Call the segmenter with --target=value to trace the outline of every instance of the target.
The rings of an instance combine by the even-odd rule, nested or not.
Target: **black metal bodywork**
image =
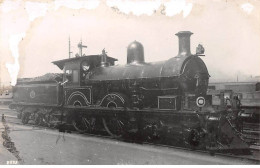
[[[201,59],[197,56],[189,56],[185,57],[175,57],[166,61],[153,63],[134,64],[130,64],[123,66],[101,67],[94,69],[91,74],[89,79],[87,79],[84,81],[93,87],[93,91],[98,90],[100,93],[96,93],[97,97],[93,96],[93,103],[97,102],[99,98],[109,93],[117,92],[125,94],[131,100],[131,107],[136,107],[140,108],[147,107],[155,108],[158,107],[158,96],[169,95],[175,95],[180,97],[180,99],[184,97],[186,93],[192,94],[195,96],[201,95],[205,95],[205,88],[207,88],[208,74],[207,68]],[[101,83],[101,87],[99,86],[95,87],[95,83]],[[105,88],[102,90],[101,92],[99,88]],[[136,98],[137,100],[133,100]]]
[[[92,55],[73,58],[52,62],[65,72],[61,81],[54,80],[50,82],[45,82],[41,81],[37,89],[46,88],[51,88],[54,81],[56,82],[57,91],[48,91],[38,95],[42,97],[41,101],[36,101],[35,96],[28,96],[31,92],[29,88],[33,86],[31,81],[17,84],[14,89],[16,94],[13,105],[21,114],[23,120],[31,114],[32,118],[39,116],[37,111],[41,111],[42,120],[50,120],[44,116],[65,115],[67,123],[71,123],[78,131],[83,124],[89,132],[99,123],[103,122],[104,127],[110,135],[117,135],[120,131],[129,134],[134,130],[138,130],[139,134],[147,137],[150,139],[158,138],[167,140],[169,138],[175,143],[184,142],[189,145],[195,147],[201,146],[204,148],[210,144],[214,147],[221,143],[222,149],[226,149],[233,145],[236,148],[229,139],[240,139],[234,135],[227,135],[224,130],[232,130],[225,118],[222,111],[211,113],[207,107],[200,107],[195,103],[198,97],[206,97],[209,76],[207,68],[200,55],[192,55],[190,52],[190,38],[191,32],[184,31],[176,34],[179,38],[179,54],[165,61],[150,63],[144,62],[144,53],[142,44],[135,41],[128,46],[127,65],[114,65],[116,59],[107,56],[105,51],[103,50],[101,55]],[[247,148],[242,142],[237,144],[239,148]],[[27,88],[27,92],[22,92],[20,88]],[[214,139],[214,142],[209,143],[210,139]],[[59,98],[53,100],[54,95]]]
[[[98,105],[102,105],[102,99],[107,95],[113,93],[119,93],[123,97],[127,99],[127,108],[158,108],[158,96],[170,95],[174,95],[178,97],[178,109],[188,108],[193,110],[197,108],[196,106],[193,107],[189,106],[187,100],[185,103],[185,97],[188,95],[194,99],[199,96],[205,96],[208,83],[209,74],[206,66],[199,56],[190,54],[189,48],[189,36],[193,33],[187,32],[179,32],[178,34],[180,41],[180,50],[177,56],[165,61],[150,63],[144,62],[144,53],[142,44],[135,41],[128,46],[128,62],[126,65],[106,66],[98,66],[100,61],[94,58],[99,56],[88,56],[52,62],[65,71],[70,70],[78,72],[79,80],[80,81],[68,82],[63,86],[66,93],[70,92],[72,95],[73,90],[83,96],[76,95],[83,100],[90,96],[90,100],[81,103],[85,106]],[[87,62],[91,65],[89,69],[86,73],[81,66],[83,62]],[[88,95],[79,92],[76,88],[85,87],[89,90]],[[69,105],[77,103],[69,103],[67,99],[71,95],[65,94],[66,105]],[[113,65],[115,59],[108,57],[108,64]],[[64,81],[67,80],[65,72]]]

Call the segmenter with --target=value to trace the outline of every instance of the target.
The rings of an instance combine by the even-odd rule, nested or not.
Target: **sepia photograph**
[[[260,165],[260,160],[260,0],[254,0],[0,0],[0,165]]]

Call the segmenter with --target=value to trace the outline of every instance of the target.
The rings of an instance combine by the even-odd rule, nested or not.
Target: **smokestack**
[[[177,33],[174,35],[178,36],[179,40],[179,51],[178,56],[189,56],[191,55],[190,48],[190,37],[193,33],[189,31],[181,31]]]

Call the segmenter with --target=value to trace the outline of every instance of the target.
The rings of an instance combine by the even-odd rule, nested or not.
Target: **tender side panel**
[[[18,85],[14,87],[14,102],[19,103],[38,104],[54,105],[58,105],[60,102],[61,98],[60,94],[60,90],[61,90],[57,84],[27,84],[23,85]]]

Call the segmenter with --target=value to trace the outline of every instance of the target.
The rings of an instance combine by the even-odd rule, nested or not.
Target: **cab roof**
[[[101,55],[86,55],[88,56],[76,57],[71,58],[55,61],[51,62],[56,65],[62,70],[64,67],[65,63],[78,61],[80,62],[84,60],[88,60],[87,61],[95,59],[101,59]],[[117,61],[119,60],[112,57],[107,56],[107,62],[114,63],[116,61]]]

